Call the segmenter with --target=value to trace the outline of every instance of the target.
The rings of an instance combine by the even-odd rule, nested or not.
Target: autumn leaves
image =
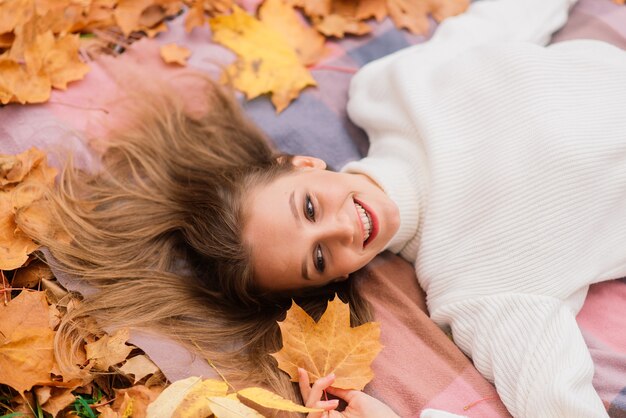
[[[253,2],[260,4],[255,13],[245,11],[229,0],[0,0],[0,104],[15,103],[40,103],[48,100],[52,88],[64,90],[70,82],[82,79],[89,70],[85,57],[94,55],[91,51],[113,51],[127,46],[141,34],[153,37],[169,29],[165,21],[185,11],[184,23],[187,33],[208,23],[213,33],[212,40],[229,48],[237,54],[237,61],[226,70],[233,85],[251,99],[263,94],[269,94],[277,112],[282,111],[305,87],[316,85],[309,70],[327,54],[326,39],[369,33],[372,29],[367,20],[372,18],[379,21],[389,16],[397,26],[419,34],[425,34],[429,28],[428,16],[432,15],[437,20],[460,13],[468,7],[469,0],[268,0]],[[182,45],[169,45],[160,51],[166,62],[184,65],[191,52]]]

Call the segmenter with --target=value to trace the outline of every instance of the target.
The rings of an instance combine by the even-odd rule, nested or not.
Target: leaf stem
[[[236,392],[236,388],[232,385],[230,383],[214,364],[212,362],[209,358],[205,356],[205,359],[209,364],[218,374],[223,380],[232,390]],[[202,352],[203,351],[195,341],[193,341],[193,343],[200,352]]]

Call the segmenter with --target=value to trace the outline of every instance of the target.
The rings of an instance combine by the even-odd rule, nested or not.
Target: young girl
[[[626,108],[626,54],[617,48],[594,41],[573,41],[542,47],[565,21],[572,0],[483,0],[474,2],[466,13],[442,23],[431,40],[366,65],[351,82],[349,116],[368,133],[372,145],[367,158],[347,165],[340,173],[326,172],[324,162],[312,157],[275,155],[259,132],[241,116],[236,104],[214,88],[209,96],[212,111],[193,115],[180,104],[155,101],[135,128],[121,132],[106,153],[104,173],[80,178],[69,168],[54,199],[58,222],[75,238],[70,245],[42,236],[59,267],[103,290],[74,316],[92,314],[110,324],[151,326],[198,346],[224,367],[286,393],[289,386],[265,355],[278,347],[275,322],[285,310],[285,295],[306,294],[309,301],[326,300],[313,294],[351,285],[346,279],[386,248],[414,263],[433,321],[452,331],[454,340],[495,387],[513,417],[607,417],[607,412],[592,386],[593,364],[575,321],[590,283],[626,276],[626,120],[618,110]],[[344,416],[394,416],[389,408],[360,392],[328,389],[350,403]],[[332,375],[309,385],[306,372],[299,377],[304,404],[333,410],[335,403],[320,400],[322,390],[332,385]],[[353,294],[354,322],[367,319],[367,310]],[[450,416],[443,412],[427,411],[422,416]],[[128,294],[143,295],[129,305]],[[66,321],[64,331],[72,333],[71,323]]]
[[[366,159],[346,165],[340,174],[323,171],[323,162],[310,158],[294,158],[297,174],[286,176],[252,192],[244,239],[249,245],[257,283],[267,289],[291,289],[343,279],[387,248],[414,263],[421,287],[426,291],[430,316],[439,326],[451,329],[456,344],[472,358],[477,369],[493,383],[513,417],[607,417],[606,410],[592,386],[593,364],[575,320],[591,283],[626,276],[626,119],[613,110],[626,106],[626,53],[614,47],[594,41],[572,41],[544,48],[530,42],[544,44],[565,21],[571,0],[529,1],[502,0],[474,2],[466,14],[444,21],[429,42],[393,54],[364,67],[352,81],[348,109],[350,117],[367,132],[372,145]]]

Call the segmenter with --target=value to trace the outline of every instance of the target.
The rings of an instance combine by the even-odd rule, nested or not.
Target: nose
[[[327,219],[321,226],[320,231],[321,239],[335,241],[344,245],[352,244],[354,240],[354,226],[347,217],[340,217],[338,216]]]

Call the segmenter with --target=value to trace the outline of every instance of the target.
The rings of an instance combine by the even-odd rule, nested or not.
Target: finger
[[[333,410],[337,408],[339,404],[339,400],[335,399],[332,400],[324,401],[321,400],[316,402],[312,407],[315,408],[319,409],[323,409],[327,411]]]
[[[311,388],[307,401],[306,406],[308,407],[321,399],[324,390],[333,383],[335,379],[335,375],[331,373],[331,374],[321,378],[317,379]]]
[[[322,412],[313,412],[308,414],[306,418],[325,418],[329,417],[328,412],[333,410],[337,408],[339,404],[339,400],[335,400],[323,401],[318,401],[314,404],[308,407],[325,410]]]
[[[332,387],[327,387],[326,390],[328,393],[338,397],[344,400],[349,403],[352,401],[357,394],[361,393],[360,391],[352,390],[348,390],[340,388]]]
[[[300,391],[304,402],[306,404],[310,394],[311,389],[308,376],[308,372],[302,368],[298,368],[299,384]]]

